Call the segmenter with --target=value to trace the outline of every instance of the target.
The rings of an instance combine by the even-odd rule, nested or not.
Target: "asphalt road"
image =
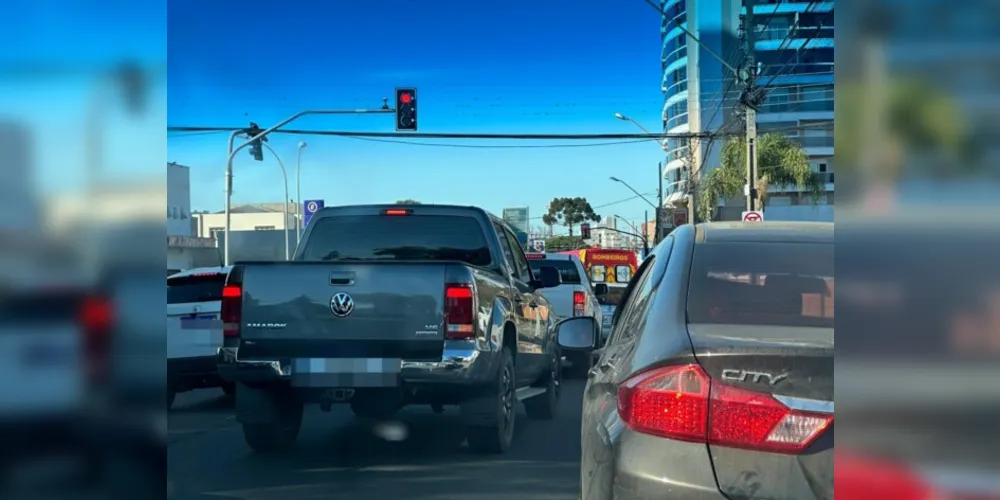
[[[254,454],[245,444],[240,427],[232,417],[232,403],[218,390],[195,391],[179,395],[169,416],[168,468],[170,499],[178,500],[234,498],[248,500],[361,499],[466,499],[569,500],[578,498],[580,442],[580,414],[583,380],[566,380],[558,417],[551,421],[529,421],[521,407],[516,423],[514,443],[506,455],[484,456],[471,453],[464,443],[456,408],[446,408],[445,414],[435,415],[425,406],[405,408],[395,419],[408,431],[404,440],[391,441],[378,436],[373,424],[354,417],[347,406],[341,405],[326,414],[314,406],[307,407],[297,449],[280,455]]]

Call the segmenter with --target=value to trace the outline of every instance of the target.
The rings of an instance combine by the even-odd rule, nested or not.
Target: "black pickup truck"
[[[291,262],[236,262],[225,283],[221,308],[225,342],[218,355],[220,376],[236,383],[236,412],[248,445],[259,452],[288,448],[297,439],[304,403],[317,403],[327,412],[334,403],[349,403],[355,414],[365,418],[384,418],[408,404],[428,404],[438,413],[447,405],[458,405],[468,429],[468,443],[474,451],[500,453],[512,444],[516,401],[523,400],[529,418],[552,419],[560,396],[561,352],[554,336],[559,318],[538,290],[560,285],[559,271],[548,267],[533,272],[510,226],[480,208],[436,205],[324,207],[310,222]]]

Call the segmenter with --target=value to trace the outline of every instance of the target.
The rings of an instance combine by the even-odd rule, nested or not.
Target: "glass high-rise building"
[[[759,84],[768,88],[767,99],[758,111],[758,134],[779,130],[802,144],[810,158],[813,170],[826,187],[827,195],[816,201],[794,189],[771,188],[766,209],[768,219],[833,220],[833,116],[834,78],[833,1],[805,0],[757,0],[754,7],[755,53],[759,71]],[[741,88],[732,70],[724,66],[715,56],[721,57],[732,67],[739,68],[747,57],[741,37],[742,17],[746,12],[746,0],[664,0],[661,4],[665,13],[661,23],[662,54],[663,130],[668,133],[739,132],[745,128],[737,103]],[[664,190],[665,202],[676,206],[685,202],[686,195],[695,187],[687,180],[718,165],[722,140],[672,139],[667,142]],[[734,219],[743,208],[742,200],[731,200],[722,210],[721,219]],[[688,37],[678,25],[697,36],[700,43]]]

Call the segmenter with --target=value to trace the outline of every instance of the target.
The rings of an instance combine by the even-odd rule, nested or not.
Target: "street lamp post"
[[[225,172],[225,224],[224,233],[225,237],[224,260],[224,265],[230,265],[229,236],[231,225],[232,169],[233,161],[236,154],[250,145],[255,141],[260,139],[301,117],[309,115],[328,114],[390,114],[396,111],[392,108],[385,107],[380,109],[328,110],[307,110],[298,112],[275,125],[261,132],[235,148],[233,148],[235,136],[243,131],[234,131],[230,137],[227,162]]]
[[[296,199],[297,203],[296,208],[296,238],[297,243],[301,240],[301,236],[303,228],[303,215],[302,213],[303,203],[301,195],[300,172],[302,152],[307,145],[306,141],[300,141],[298,144],[296,168]]]
[[[288,179],[287,172],[280,158],[271,146],[265,142],[261,144],[270,151],[278,163],[283,175],[284,187],[284,222],[283,226],[284,230],[285,248],[285,255],[286,261],[290,260],[290,248],[288,220],[289,213],[288,208]]]
[[[615,213],[614,217],[622,221],[633,230],[634,234],[640,235],[641,242],[642,241],[645,254],[649,254],[649,246],[647,237],[645,232],[639,230],[636,226],[626,219],[616,214]],[[644,224],[649,222],[648,221],[644,221]]]
[[[656,205],[624,181],[616,177],[611,176],[609,179],[615,182],[621,183],[622,184],[655,209],[657,208]]]

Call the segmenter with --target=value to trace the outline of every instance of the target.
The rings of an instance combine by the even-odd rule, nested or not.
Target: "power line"
[[[591,207],[595,210],[608,207],[613,206],[635,200],[643,197],[644,196],[651,196],[656,194],[656,191],[652,191],[654,192],[643,193],[642,196],[634,196],[603,204]],[[529,220],[539,220],[544,218],[546,216],[542,216],[530,217]]]
[[[645,143],[649,141],[645,139],[637,140],[576,144],[555,144],[533,145],[477,145],[446,143],[432,143],[364,137],[346,136],[351,139],[383,143],[387,143],[418,146],[462,148],[477,149],[542,149],[607,146]]]
[[[738,74],[738,71],[710,47],[704,43],[681,23],[677,23],[673,18],[670,18],[670,22],[676,27],[685,33],[685,35],[699,45],[702,49],[713,57],[734,74]],[[668,18],[665,11],[652,0],[645,0],[646,3],[659,13],[662,19]]]
[[[301,135],[317,135],[349,137],[365,137],[399,139],[419,138],[430,139],[478,139],[501,140],[661,140],[669,138],[702,138],[711,135],[707,133],[681,133],[675,134],[663,133],[659,134],[649,133],[581,134],[527,134],[505,133],[433,133],[411,132],[407,133],[383,132],[335,131],[290,129],[279,129],[270,133],[277,133]],[[168,132],[188,132],[230,131],[241,130],[246,127],[167,126]]]
[[[804,40],[800,47],[796,50],[783,67],[777,72],[771,76],[765,87],[774,81],[775,79],[792,70],[800,64],[799,55],[808,45],[809,43],[819,35],[824,27],[825,21],[821,21],[814,31],[811,36]],[[797,60],[789,66],[789,64],[793,59]]]

